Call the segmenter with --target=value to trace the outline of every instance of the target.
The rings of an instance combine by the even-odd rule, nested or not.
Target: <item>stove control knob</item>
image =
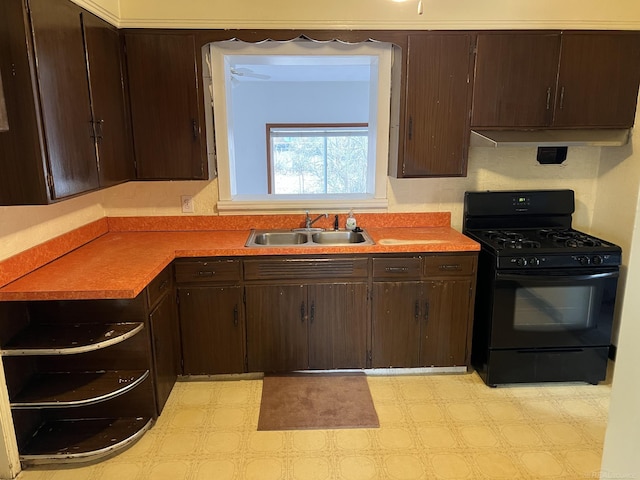
[[[603,263],[603,259],[602,256],[598,255],[596,255],[592,257],[591,262],[594,265],[600,265]]]
[[[518,267],[523,267],[527,265],[527,260],[524,258],[520,257],[516,259],[515,258],[515,262]]]
[[[577,257],[578,262],[582,265],[588,265],[590,264],[590,260],[589,257],[583,256],[579,256],[581,257]]]
[[[538,266],[540,265],[540,261],[537,257],[533,257],[528,260],[528,264],[531,266]]]

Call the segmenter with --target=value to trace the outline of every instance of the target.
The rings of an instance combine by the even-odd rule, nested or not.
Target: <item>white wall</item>
[[[324,0],[315,2],[296,0],[190,0],[179,2],[168,0],[120,0],[121,25],[129,27],[244,28],[360,28],[403,29],[481,29],[548,28],[640,29],[640,3],[635,0],[616,0],[612,2],[597,0],[493,0],[480,1],[474,0],[423,0],[424,14],[418,16],[417,9],[418,0],[409,0],[399,3],[388,0]]]
[[[640,296],[636,293],[640,291],[640,204],[636,195],[635,201],[626,203],[626,210],[632,210],[635,222],[628,266],[627,291],[622,308],[622,321],[610,403],[608,424],[606,433],[601,471],[601,479],[635,479],[640,477],[640,385],[638,369],[640,362],[640,349],[637,344],[640,337]]]
[[[617,298],[616,309],[619,313],[624,299],[623,292],[628,291],[626,287],[626,280],[629,269],[629,258],[632,247],[632,233],[637,222],[635,206],[639,198],[640,186],[640,160],[638,128],[640,124],[640,106],[636,112],[635,129],[636,133],[634,141],[624,147],[602,149],[598,177],[596,195],[597,201],[594,206],[591,230],[595,235],[603,237],[621,246],[623,253],[623,263],[619,285],[620,294]],[[616,321],[613,326],[613,344],[618,345],[620,322]]]

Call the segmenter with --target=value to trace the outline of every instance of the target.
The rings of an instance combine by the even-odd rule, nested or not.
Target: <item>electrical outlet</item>
[[[194,205],[193,196],[189,195],[185,195],[181,196],[181,203],[182,213],[194,213]]]

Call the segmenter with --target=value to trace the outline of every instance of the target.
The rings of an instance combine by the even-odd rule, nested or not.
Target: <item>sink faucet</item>
[[[305,227],[306,229],[310,229],[315,222],[324,217],[324,218],[328,218],[328,214],[326,213],[318,215],[315,219],[311,219],[309,215],[309,210],[304,213],[306,214],[305,221]]]

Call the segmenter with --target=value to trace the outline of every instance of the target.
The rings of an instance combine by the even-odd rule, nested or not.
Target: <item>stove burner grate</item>
[[[587,247],[598,247],[602,246],[602,242],[586,234],[573,230],[539,229],[538,235],[556,242],[570,248]]]
[[[598,240],[590,238],[584,238],[582,239],[574,238],[566,241],[565,246],[573,248],[584,247],[598,247],[603,244]]]

